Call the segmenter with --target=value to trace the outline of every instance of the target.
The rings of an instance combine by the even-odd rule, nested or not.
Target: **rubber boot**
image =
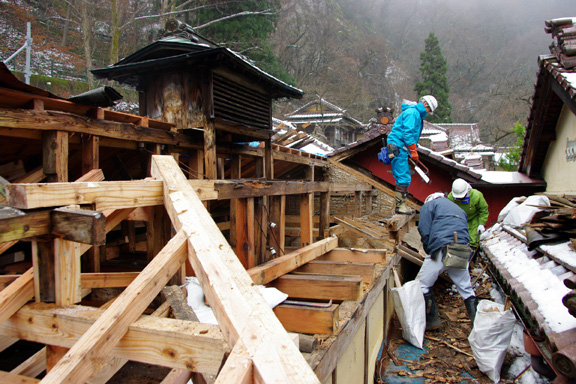
[[[466,308],[467,313],[471,321],[473,327],[476,314],[477,310],[478,302],[477,298],[475,296],[471,296],[464,300]]]
[[[424,294],[426,310],[426,331],[433,331],[439,329],[441,326],[441,322],[438,315],[438,309],[435,298],[432,292],[427,292],[429,293]]]
[[[408,207],[406,203],[406,199],[408,194],[407,189],[409,188],[406,186],[395,186],[395,198],[396,202],[395,213],[398,214],[403,214],[410,215],[416,212]]]

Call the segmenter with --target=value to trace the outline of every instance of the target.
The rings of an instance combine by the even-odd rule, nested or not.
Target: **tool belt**
[[[463,269],[467,269],[468,265],[469,258],[471,251],[468,243],[463,244],[455,243],[450,243],[443,246],[442,249],[442,261],[445,266],[450,268]]]

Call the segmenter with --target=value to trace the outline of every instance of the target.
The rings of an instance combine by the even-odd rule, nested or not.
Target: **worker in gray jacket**
[[[424,249],[427,255],[419,272],[417,278],[420,282],[426,305],[426,330],[435,330],[441,326],[436,301],[431,290],[441,272],[446,271],[464,300],[468,315],[473,324],[476,313],[477,299],[473,290],[467,265],[467,251],[469,254],[469,233],[466,213],[454,203],[446,198],[443,193],[437,192],[427,197],[420,211],[418,227]],[[444,264],[451,264],[442,258],[449,251],[454,248],[455,243],[461,249],[465,249],[463,256],[465,265],[458,267],[448,267]]]

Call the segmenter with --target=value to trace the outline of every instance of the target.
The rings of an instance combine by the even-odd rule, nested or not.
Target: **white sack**
[[[531,220],[535,214],[544,209],[535,206],[550,206],[550,202],[547,196],[541,195],[532,195],[527,198],[524,202],[517,206],[511,209],[510,211],[503,220],[503,224],[508,224],[514,226],[521,226],[531,221]]]
[[[186,277],[187,301],[188,304],[193,310],[200,322],[210,324],[216,325],[218,324],[211,308],[205,304],[204,295],[201,285],[196,277]],[[258,284],[259,291],[266,301],[270,308],[273,308],[288,298],[288,295],[273,287],[269,288]]]
[[[479,369],[491,379],[495,383],[500,382],[500,373],[506,354],[507,348],[509,347],[516,319],[511,309],[504,312],[504,305],[487,300],[481,300],[478,305],[475,319],[472,331],[468,338],[474,357]]]
[[[425,302],[421,287],[419,280],[414,280],[406,283],[400,287],[391,289],[395,310],[397,314],[403,330],[402,334],[403,338],[411,344],[421,349],[423,348],[423,342],[426,323]]]

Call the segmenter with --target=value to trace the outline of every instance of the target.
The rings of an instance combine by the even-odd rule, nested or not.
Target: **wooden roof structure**
[[[361,193],[372,189],[365,184],[337,184],[322,180],[315,172],[328,166],[328,159],[274,144],[263,147],[214,145],[214,177],[205,177],[207,144],[174,122],[72,102],[22,83],[0,64],[0,204],[0,258],[14,257],[12,269],[0,279],[0,348],[5,348],[21,339],[47,345],[12,372],[0,372],[0,379],[36,383],[35,376],[47,369],[43,383],[107,382],[128,360],[172,368],[165,384],[193,376],[195,382],[324,383],[331,379],[334,384],[362,380],[368,383],[392,313],[387,293],[391,271],[400,258],[387,254],[408,222],[386,226],[340,217],[341,228],[332,227],[330,199],[332,193],[350,193],[358,195],[356,212],[361,212]],[[169,301],[156,303],[166,286],[181,285],[185,275],[196,274],[219,323],[217,327],[182,318]],[[367,235],[390,248],[369,250],[338,248],[338,236],[348,230]],[[272,311],[257,291],[256,285],[274,286],[299,301],[323,305],[282,304]],[[303,355],[294,343],[311,334],[321,334],[325,344]],[[305,166],[304,178],[292,179],[265,178],[264,162],[280,176],[295,166]],[[365,341],[354,370],[338,364],[352,347],[357,348],[357,337]],[[102,303],[90,298],[95,291],[121,289],[122,293]],[[296,199],[300,215],[291,217],[286,214],[287,198]],[[292,225],[299,245],[296,249],[285,242]],[[15,261],[19,251],[26,255],[21,263]],[[257,137],[244,127],[240,134]],[[280,251],[272,256],[271,247]]]

